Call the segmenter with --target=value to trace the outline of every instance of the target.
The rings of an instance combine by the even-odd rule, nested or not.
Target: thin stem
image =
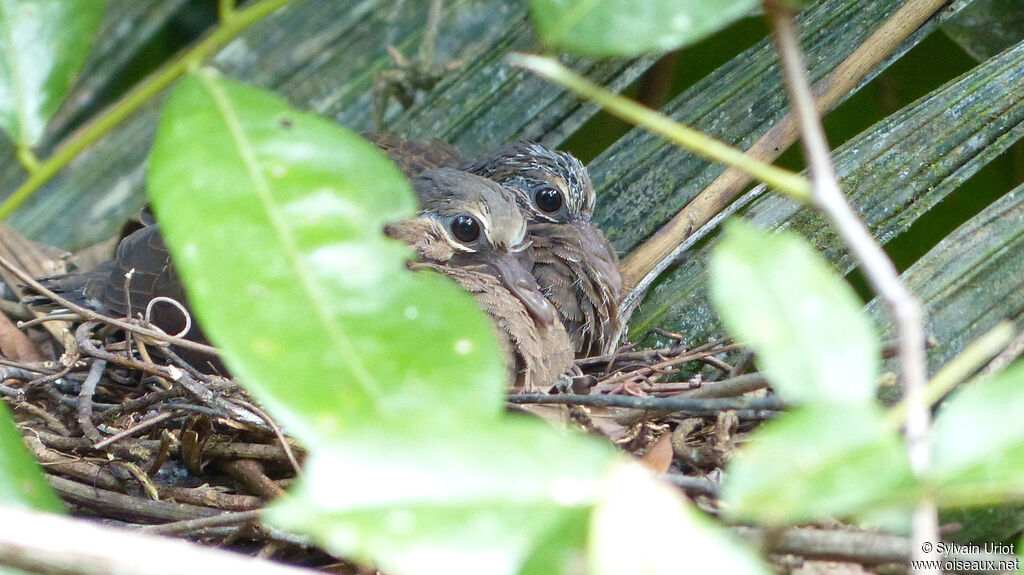
[[[934,406],[958,384],[964,381],[1009,344],[1014,336],[1013,322],[1003,321],[969,345],[955,357],[944,365],[932,378],[925,391],[925,399],[929,407]],[[892,408],[889,413],[890,422],[895,425],[903,424],[907,414],[908,402],[904,400]]]
[[[236,5],[235,0],[218,0],[218,14],[219,22],[223,25],[230,21],[235,15],[235,11]]]
[[[29,174],[30,174],[38,170],[40,162],[32,150],[26,146],[18,145],[16,149],[17,156],[22,165]]]
[[[190,70],[200,65],[219,48],[251,25],[290,2],[292,0],[261,0],[243,9],[233,12],[232,16],[207,37],[186,52],[177,56],[155,71],[115,104],[65,141],[51,157],[40,163],[21,186],[0,205],[0,220],[5,219],[37,190],[83,151],[123,121],[143,104]]]
[[[799,174],[757,160],[736,149],[693,129],[679,123],[658,112],[595,84],[565,67],[552,58],[519,53],[508,55],[508,61],[513,65],[527,69],[601,106],[609,113],[660,135],[696,154],[713,161],[718,161],[742,170],[771,187],[805,203],[810,199],[810,182]]]
[[[766,0],[765,7],[775,29],[778,48],[792,105],[798,117],[805,154],[812,176],[812,196],[814,205],[823,212],[859,262],[872,288],[887,305],[897,331],[906,397],[907,412],[905,429],[911,466],[918,477],[925,477],[930,463],[930,447],[929,443],[930,413],[925,394],[926,377],[925,340],[922,311],[916,299],[903,283],[895,266],[876,242],[841,192],[831,159],[827,142],[813,96],[792,14],[789,9],[770,0]],[[934,502],[926,497],[918,504],[913,517],[912,558],[916,560],[934,559],[935,553],[926,553],[924,543],[938,541],[938,519]]]

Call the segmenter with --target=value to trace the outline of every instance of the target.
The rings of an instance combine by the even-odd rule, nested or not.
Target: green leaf
[[[69,91],[75,76],[85,62],[96,31],[102,19],[106,4],[104,0],[0,0],[0,115],[0,124],[18,144],[27,147],[37,143],[47,123]]]
[[[727,222],[725,237],[713,252],[710,265],[712,300],[730,331],[758,354],[758,362],[776,390],[786,400],[799,403],[822,401],[866,403],[873,401],[879,372],[880,350],[876,334],[855,293],[803,239],[791,233],[766,234],[739,220]]]
[[[577,575],[584,572],[587,561],[587,541],[592,512],[590,507],[563,511],[561,519],[553,524],[546,532],[537,537],[538,544],[519,571],[517,575]]]
[[[589,437],[562,434],[531,420],[511,420],[475,427],[459,424],[425,433],[418,428],[365,429],[315,451],[308,460],[305,474],[290,498],[283,498],[269,508],[267,519],[285,529],[307,534],[331,553],[373,561],[388,573],[515,573],[547,534],[596,502],[602,476],[614,460],[609,447]]]
[[[51,512],[63,512],[63,505],[48,484],[34,457],[27,451],[20,434],[14,424],[4,402],[0,401],[0,504],[23,506]]]
[[[684,572],[705,573],[765,574],[769,572],[750,551],[732,540],[722,529],[692,510],[680,493],[635,464],[620,467],[613,475],[594,514],[590,542],[590,551],[594,574],[599,575],[666,575]]]
[[[847,517],[882,508],[912,506],[916,482],[911,472],[903,443],[897,433],[887,423],[879,408],[873,405],[820,404],[813,407],[799,408],[765,424],[729,465],[722,495],[730,515],[734,520],[762,522],[770,524],[789,524],[834,517]]]
[[[967,384],[962,390],[944,403],[937,417],[931,437],[934,457],[929,474],[938,487],[939,501],[947,500],[958,506],[983,503],[989,504],[1019,498],[1024,491],[1024,414],[1024,363],[1019,363],[990,379]]]
[[[415,200],[404,177],[378,150],[351,132],[314,115],[296,112],[267,92],[201,72],[184,79],[167,101],[151,154],[148,182],[154,207],[196,313],[210,339],[223,350],[228,366],[296,437],[309,444],[364,424],[379,424],[382,418],[442,421],[453,418],[489,418],[501,413],[505,371],[489,322],[465,292],[440,275],[410,273],[403,264],[411,256],[407,246],[383,236],[382,225],[415,213]]]
[[[631,56],[649,52],[667,51],[702,39],[749,13],[760,4],[757,0],[531,0],[531,16],[540,36],[545,43],[555,47],[584,54],[599,56]]]

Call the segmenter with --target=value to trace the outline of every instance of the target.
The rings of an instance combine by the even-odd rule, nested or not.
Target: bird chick
[[[573,343],[576,357],[585,357],[612,353],[616,349],[620,332],[618,313],[622,284],[616,253],[604,236],[591,222],[596,200],[589,174],[581,162],[569,153],[555,151],[536,143],[521,141],[470,161],[451,145],[437,139],[418,141],[380,134],[363,134],[379,147],[411,178],[426,170],[443,167],[460,169],[493,180],[512,192],[521,212],[529,223],[529,236],[534,248],[535,260],[531,271],[541,289],[555,307]]]
[[[550,302],[543,295],[529,271],[534,262],[527,234],[527,224],[509,192],[492,181],[455,169],[441,168],[424,172],[411,180],[422,207],[419,216],[386,226],[385,233],[412,246],[423,259],[410,267],[433,269],[453,279],[465,290],[474,295],[479,306],[491,316],[509,368],[509,379],[514,389],[531,391],[552,385],[572,367],[573,355],[570,340]]]
[[[529,234],[534,247],[535,261],[532,272],[542,290],[557,310],[573,342],[577,358],[614,353],[619,332],[618,309],[622,284],[616,253],[602,233],[591,222],[596,200],[592,184],[584,165],[571,154],[551,150],[539,144],[523,141],[500,149],[468,164],[465,170],[497,182],[515,193],[516,202],[529,223]]]

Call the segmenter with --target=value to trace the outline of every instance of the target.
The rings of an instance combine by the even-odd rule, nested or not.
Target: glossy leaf
[[[797,409],[765,424],[741,450],[728,467],[722,495],[730,515],[734,520],[763,522],[770,524],[790,524],[835,517],[847,517],[882,508],[912,507],[916,481],[911,472],[903,443],[897,433],[888,424],[878,407],[871,405],[821,404],[813,407]]]
[[[880,360],[877,336],[855,293],[805,240],[791,233],[766,234],[739,220],[727,224],[726,236],[714,250],[710,265],[712,300],[730,331],[758,354],[758,362],[778,393],[787,400],[799,403],[821,401],[870,402],[874,398]]]
[[[268,510],[268,520],[286,529],[307,534],[332,553],[373,561],[388,573],[516,573],[524,561],[551,531],[593,505],[600,491],[602,474],[612,465],[611,449],[591,438],[559,433],[534,421],[510,420],[482,428],[458,424],[426,433],[417,428],[365,429],[314,452],[308,461],[304,478],[288,498],[281,499]]]
[[[545,43],[557,48],[589,55],[606,56],[628,56],[651,52],[667,51],[699,40],[724,27],[749,13],[760,4],[757,0],[531,0],[531,16],[540,36]]]
[[[48,120],[55,112],[67,94],[77,73],[84,64],[105,9],[105,0],[0,0],[0,124],[13,140],[24,146],[30,146],[38,141]]]
[[[935,426],[931,436],[934,456],[931,471],[932,477],[939,486],[941,502],[943,490],[948,490],[954,502],[983,495],[987,499],[1004,497],[1008,500],[1024,492],[1024,417],[1024,363],[1019,363],[989,380],[969,383],[964,389],[944,403],[936,419]]]
[[[600,575],[667,575],[685,572],[693,573],[767,574],[768,570],[752,553],[731,539],[723,530],[692,510],[679,491],[654,477],[635,463],[618,469],[612,476],[594,515],[589,545],[594,574]]]
[[[4,402],[0,401],[0,501],[5,505],[19,505],[52,512],[63,512],[63,506],[47,482],[35,459],[27,450]]]
[[[415,213],[415,200],[404,177],[377,149],[354,134],[322,118],[292,110],[277,96],[202,72],[183,79],[166,104],[151,155],[148,183],[156,213],[197,315],[213,342],[224,351],[226,363],[295,435],[310,444],[362,424],[379,424],[383,419],[438,420],[491,417],[501,412],[505,369],[487,319],[467,295],[441,275],[410,273],[403,264],[410,256],[409,248],[382,235],[382,225]]]

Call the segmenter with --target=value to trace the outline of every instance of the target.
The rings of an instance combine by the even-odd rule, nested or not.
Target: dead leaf
[[[25,333],[18,329],[14,323],[0,312],[0,354],[9,359],[19,361],[43,362],[47,359]]]
[[[657,441],[644,455],[639,458],[640,463],[651,471],[658,473],[664,473],[668,471],[671,465],[674,454],[671,441],[671,434],[665,432]]]

